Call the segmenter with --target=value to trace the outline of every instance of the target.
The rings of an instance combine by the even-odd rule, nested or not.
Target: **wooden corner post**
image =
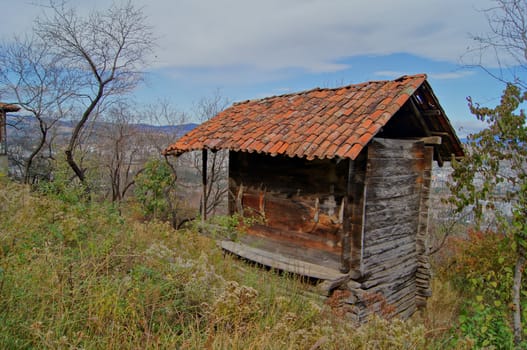
[[[426,306],[428,297],[432,295],[431,286],[431,277],[429,237],[428,230],[429,217],[430,195],[432,172],[432,167],[434,152],[434,146],[425,145],[424,152],[422,178],[422,182],[419,207],[419,219],[418,230],[416,240],[417,264],[416,278],[417,290],[416,292],[417,306],[423,308]]]
[[[202,149],[202,188],[201,219],[203,224],[206,220],[207,218],[207,172],[208,154],[206,149]]]
[[[345,273],[349,272],[351,265],[351,222],[352,212],[351,208],[353,199],[351,196],[352,192],[353,160],[349,159],[348,171],[346,181],[346,192],[343,198],[343,214],[342,229],[343,231],[341,245],[342,247],[340,272]]]
[[[344,206],[343,229],[342,241],[341,272],[349,272],[352,278],[357,279],[361,277],[362,273],[363,230],[365,194],[366,158],[364,154],[359,156],[356,160],[349,160],[349,164],[346,185],[346,195],[344,199]]]

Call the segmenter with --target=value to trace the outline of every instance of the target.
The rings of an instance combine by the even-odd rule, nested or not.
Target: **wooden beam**
[[[437,135],[437,133],[433,132],[430,131],[430,130],[424,121],[423,115],[419,109],[417,107],[414,100],[414,96],[410,100],[410,104],[414,112],[416,119],[421,126],[422,126],[424,131],[425,131],[426,136],[430,136],[434,135],[439,136],[445,136],[443,135]],[[434,147],[434,154],[439,166],[442,167],[444,163],[444,162],[440,153],[438,149]],[[437,114],[431,114],[429,110],[428,113],[423,114],[426,115],[428,116],[439,115]],[[439,112],[440,115],[440,111],[437,110],[433,110]]]
[[[442,141],[442,138],[439,136],[428,136],[420,139],[420,141],[424,142],[425,145],[441,145]]]
[[[222,249],[226,250],[239,256],[264,265],[284,271],[290,272],[304,276],[312,277],[322,280],[335,281],[336,285],[347,279],[347,276],[336,270],[317,264],[310,263],[302,260],[296,259],[286,256],[236,242],[228,241],[220,241],[219,243]]]
[[[349,162],[346,183],[346,194],[343,199],[343,211],[342,226],[343,232],[341,240],[342,251],[341,252],[341,263],[340,272],[346,273],[350,270],[351,264],[351,217],[352,213],[350,209],[353,198],[351,197],[352,193],[353,160],[349,159],[348,162]]]
[[[451,136],[451,134],[447,132],[433,131],[430,133],[435,136],[438,136],[450,138]]]
[[[434,154],[439,166],[439,167],[443,167],[444,163],[444,161],[439,151],[435,146],[434,149]]]
[[[366,181],[367,157],[364,152],[353,162],[353,166],[351,182],[351,198],[349,204],[350,204],[351,232],[351,253],[350,276],[355,279],[361,279],[364,273],[363,249],[364,231],[364,221],[366,198],[365,200],[366,190]]]
[[[422,114],[419,110],[414,100],[415,96],[410,99],[410,105],[414,113],[415,119],[422,128],[425,133],[426,136],[431,136],[431,132],[425,122]]]
[[[206,222],[207,216],[207,172],[208,154],[206,149],[203,149],[202,152],[202,213],[201,211],[202,219],[202,223]]]
[[[439,116],[443,113],[440,110],[436,109],[432,109],[423,112],[423,115],[428,116]]]
[[[429,222],[430,193],[432,177],[432,172],[433,152],[435,151],[430,145],[425,148],[424,157],[422,161],[423,165],[422,177],[419,206],[419,220],[416,241],[416,252],[418,255],[418,262],[416,274],[418,280],[417,291],[417,295],[422,296],[418,304],[422,307],[426,305],[426,296],[430,293],[431,275],[429,257],[429,232],[428,228]]]

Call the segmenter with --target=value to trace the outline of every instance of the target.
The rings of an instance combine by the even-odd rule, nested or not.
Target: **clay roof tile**
[[[355,159],[361,151],[402,106],[426,81],[426,75],[402,76],[394,81],[376,81],[328,89],[316,89],[295,93],[236,103],[188,133],[167,148],[165,154],[180,154],[187,151],[204,148],[225,149],[302,157],[308,159],[341,157]]]

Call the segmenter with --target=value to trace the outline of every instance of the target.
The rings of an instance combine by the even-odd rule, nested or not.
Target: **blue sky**
[[[156,48],[151,57],[151,64],[145,68],[147,72],[145,84],[133,94],[138,103],[153,103],[161,99],[173,103],[178,109],[192,113],[192,105],[201,98],[212,95],[219,89],[220,93],[231,102],[305,90],[317,87],[332,87],[372,80],[394,79],[404,74],[426,73],[429,78],[429,82],[454,126],[461,136],[478,129],[478,125],[468,111],[466,97],[471,96],[483,105],[493,106],[498,103],[503,86],[481,70],[464,68],[473,59],[482,59],[490,68],[493,64],[492,57],[467,57],[467,50],[475,45],[470,36],[488,31],[488,23],[482,10],[492,7],[492,0],[379,0],[373,1],[351,0],[133,0],[136,5],[143,8],[158,39]],[[0,23],[0,40],[9,40],[14,34],[29,31],[33,20],[44,9],[34,4],[46,4],[39,0],[0,0],[3,9],[8,9]],[[86,14],[93,8],[104,8],[110,4],[104,0],[71,0],[70,4]]]

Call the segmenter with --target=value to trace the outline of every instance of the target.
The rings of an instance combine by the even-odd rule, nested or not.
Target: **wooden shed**
[[[202,150],[205,161],[209,151],[229,150],[229,212],[260,218],[239,241],[221,241],[223,248],[245,258],[273,267],[323,280],[322,286],[329,294],[334,288],[347,289],[351,316],[361,323],[372,312],[391,309],[394,315],[408,317],[431,296],[428,236],[428,211],[432,164],[434,160],[440,164],[463,155],[462,146],[424,75],[412,75],[389,81],[375,81],[335,88],[318,89],[237,103],[191,131],[166,149],[164,154],[176,156],[188,151]]]

